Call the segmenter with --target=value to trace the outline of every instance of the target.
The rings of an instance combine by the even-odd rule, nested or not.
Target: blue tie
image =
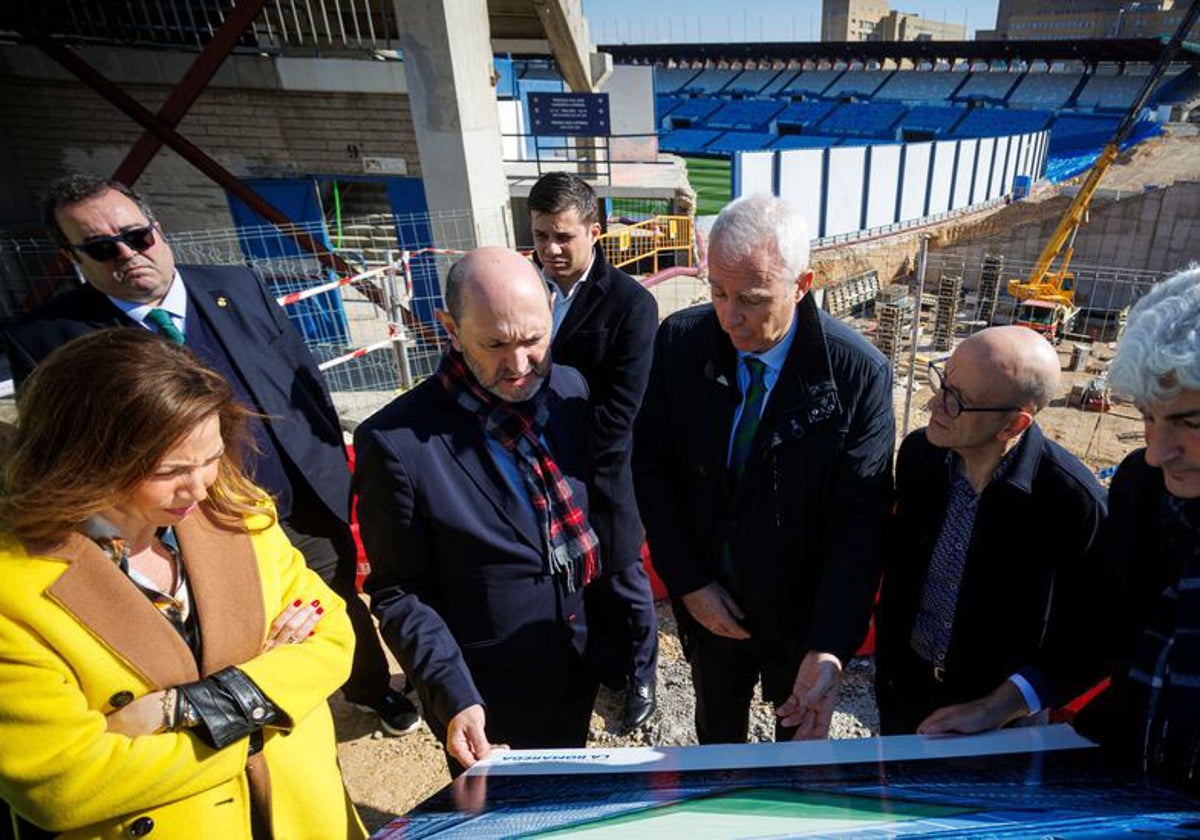
[[[742,410],[734,434],[729,463],[735,482],[740,481],[750,457],[757,429],[759,425],[766,394],[764,379],[766,365],[759,359],[747,356],[744,360],[750,376],[750,383],[744,396]]]
[[[146,320],[153,325],[158,333],[177,345],[182,345],[186,342],[183,333],[177,328],[171,315],[166,309],[156,308],[147,313]]]

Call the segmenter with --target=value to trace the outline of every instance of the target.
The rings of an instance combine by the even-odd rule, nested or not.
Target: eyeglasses
[[[944,410],[949,417],[956,418],[965,412],[997,412],[1020,411],[1024,409],[1020,406],[969,406],[964,404],[961,394],[951,386],[946,384],[943,365],[935,362],[930,362],[928,366],[929,370],[929,383],[934,392],[941,394]]]
[[[99,262],[106,262],[116,259],[119,253],[117,244],[120,243],[137,252],[144,252],[155,244],[155,237],[153,223],[144,227],[129,229],[115,235],[95,237],[79,245],[68,245],[69,249],[86,254],[90,258]]]

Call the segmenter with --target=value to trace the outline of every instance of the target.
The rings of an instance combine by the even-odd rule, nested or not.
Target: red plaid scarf
[[[438,370],[439,381],[457,402],[479,418],[484,434],[493,439],[514,456],[534,509],[546,549],[550,572],[559,578],[568,593],[591,583],[598,576],[600,560],[598,541],[581,507],[576,503],[571,488],[542,439],[554,393],[545,386],[528,401],[512,403],[499,399],[481,387],[466,365],[461,353],[451,349],[443,357]]]

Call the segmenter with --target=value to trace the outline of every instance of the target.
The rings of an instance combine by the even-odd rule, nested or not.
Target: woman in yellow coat
[[[98,332],[65,345],[43,363],[24,389],[17,432],[6,454],[0,502],[0,797],[8,803],[17,837],[56,835],[72,838],[359,838],[365,834],[341,781],[328,698],[348,676],[354,637],[341,600],[312,573],[278,527],[270,500],[241,474],[238,454],[247,443],[246,418],[227,383],[182,350],[138,329]]]

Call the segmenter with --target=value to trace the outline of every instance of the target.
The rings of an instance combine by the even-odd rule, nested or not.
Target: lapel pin
[[[727,379],[723,373],[717,377],[716,381],[721,385],[728,387],[729,383]]]
[[[216,304],[220,307],[228,307],[228,299],[224,296],[218,296],[216,299]]]

